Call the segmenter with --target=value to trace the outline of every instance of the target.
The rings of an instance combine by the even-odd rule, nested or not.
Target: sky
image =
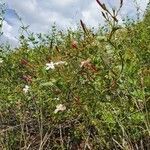
[[[85,24],[91,27],[98,27],[98,25],[100,25],[104,24],[104,20],[101,14],[101,10],[99,6],[96,2],[96,0],[0,0],[0,3],[5,2],[6,4],[6,8],[5,17],[2,28],[3,34],[0,38],[0,44],[7,41],[13,46],[19,45],[18,44],[18,39],[19,27],[21,26],[21,22],[19,21],[18,16],[22,18],[24,24],[26,25],[30,25],[29,29],[34,32],[37,33],[47,33],[50,29],[50,28],[54,23],[54,21],[59,29],[64,29],[64,30],[70,27],[73,29],[76,29],[80,19],[82,19]],[[118,17],[121,24],[123,18],[130,17],[128,18],[135,19],[136,17],[136,5],[134,2],[135,0],[124,0],[124,3]],[[100,0],[101,2],[106,4],[109,8],[118,8],[120,0]],[[143,13],[149,0],[136,0],[139,7],[140,5],[140,11],[142,15]]]

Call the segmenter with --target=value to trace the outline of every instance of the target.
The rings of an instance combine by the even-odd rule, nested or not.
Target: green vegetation
[[[117,25],[117,16],[113,14],[98,1],[103,10],[103,15],[108,25],[102,27],[95,33],[90,29],[81,21],[81,27],[76,31],[69,30],[66,32],[58,31],[53,25],[51,34],[31,34],[24,26],[21,30],[29,35],[20,34],[20,46],[14,50],[7,51],[5,46],[1,47],[0,56],[0,149],[5,150],[50,150],[62,149],[71,150],[109,150],[113,149],[134,150],[148,150],[150,147],[150,120],[149,116],[150,110],[150,101],[149,97],[150,79],[149,61],[150,51],[150,16],[148,10],[143,21],[139,22],[129,21],[125,21],[123,28]]]

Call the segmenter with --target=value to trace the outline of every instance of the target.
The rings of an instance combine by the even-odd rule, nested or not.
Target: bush
[[[28,37],[20,35],[20,47],[13,51],[1,53],[0,68],[0,85],[1,89],[0,108],[0,148],[5,149],[97,149],[149,149],[149,136],[150,134],[149,123],[149,59],[150,41],[149,37],[150,29],[146,24],[145,21],[137,23],[126,24],[124,28],[116,27],[116,23],[110,30],[110,32],[97,32],[95,35],[92,30],[87,28],[81,20],[81,27],[76,31],[69,30],[65,33],[60,32],[53,27],[52,35],[32,34]],[[99,31],[103,30],[108,27],[101,27]]]

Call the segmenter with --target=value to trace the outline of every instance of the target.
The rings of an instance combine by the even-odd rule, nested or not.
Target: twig
[[[61,125],[59,125],[59,129],[60,133],[61,144],[62,150],[64,150],[64,143],[62,133],[62,129]]]

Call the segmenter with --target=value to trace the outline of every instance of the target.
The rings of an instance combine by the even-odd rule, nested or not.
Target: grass
[[[115,24],[116,20],[112,15],[107,21],[110,26],[100,27],[96,34],[84,24],[81,20],[81,26],[75,31],[69,30],[66,33],[58,31],[53,25],[52,30],[52,34],[45,35],[41,34],[25,36],[22,34],[20,37],[20,46],[13,51],[4,51],[5,47],[1,47],[0,80],[0,143],[0,149],[7,150],[47,150],[51,149],[92,150],[114,149],[133,150],[145,150],[150,148],[150,125],[149,114],[150,110],[149,89],[149,71],[150,36],[149,15],[147,14],[144,20],[140,22],[125,21],[124,27],[119,27]],[[104,10],[104,13],[108,11]]]

